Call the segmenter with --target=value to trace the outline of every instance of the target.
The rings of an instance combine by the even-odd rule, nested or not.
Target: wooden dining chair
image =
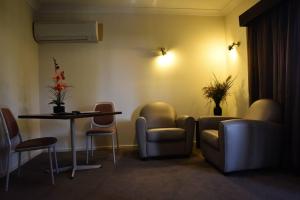
[[[117,143],[117,148],[119,148],[118,135],[117,133],[116,120],[114,115],[105,115],[103,116],[97,116],[92,118],[91,125],[90,129],[86,132],[86,162],[88,165],[89,159],[89,143],[91,144],[90,148],[91,150],[91,154],[93,157],[93,136],[111,136],[112,138],[112,145],[113,157],[114,165],[116,165],[115,146],[115,139]],[[100,102],[95,104],[94,111],[109,112],[115,112],[114,105],[112,102]]]
[[[7,141],[8,147],[6,172],[6,176],[5,191],[7,191],[9,186],[10,170],[11,161],[11,157],[13,153],[18,153],[18,175],[20,175],[21,165],[21,156],[22,152],[37,150],[48,149],[50,167],[51,181],[54,185],[54,180],[52,159],[51,150],[53,150],[55,162],[56,171],[58,174],[58,169],[57,158],[55,149],[55,145],[58,140],[54,137],[47,137],[31,139],[24,141],[22,139],[16,120],[13,115],[9,108],[1,108],[0,113],[1,111],[1,118],[4,128],[5,136]],[[11,143],[13,139],[19,142],[16,145]],[[15,139],[18,138],[18,140]]]

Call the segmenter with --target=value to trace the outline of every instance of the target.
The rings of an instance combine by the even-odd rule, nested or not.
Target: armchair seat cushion
[[[201,140],[206,143],[215,148],[215,149],[219,149],[219,141],[218,130],[208,129],[201,131]]]
[[[184,140],[186,136],[185,131],[184,129],[180,128],[156,128],[152,129],[148,129],[147,132],[147,140],[150,142],[162,142],[177,141]]]

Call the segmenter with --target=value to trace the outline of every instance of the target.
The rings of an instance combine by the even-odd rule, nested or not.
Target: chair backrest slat
[[[5,123],[5,125],[6,125],[10,140],[11,139],[15,137],[18,136],[19,132],[19,130],[16,120],[13,115],[11,111],[9,110],[11,109],[5,108],[1,108],[1,112],[3,117],[3,123]]]
[[[114,115],[106,115],[104,116],[97,116],[93,118],[94,123],[101,126],[112,125],[110,124],[114,123]],[[114,106],[112,102],[100,102],[95,105],[95,111],[106,112],[114,112]]]

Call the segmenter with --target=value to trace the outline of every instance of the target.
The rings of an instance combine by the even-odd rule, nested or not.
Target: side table
[[[195,129],[196,143],[196,148],[200,148],[200,140],[199,125],[199,121],[197,118],[195,121]]]

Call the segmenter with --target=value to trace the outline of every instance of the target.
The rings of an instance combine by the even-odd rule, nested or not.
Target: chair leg
[[[116,132],[116,139],[117,145],[117,149],[118,151],[120,147],[119,146],[119,141],[118,132]]]
[[[6,174],[6,178],[5,191],[8,191],[9,185],[10,171],[10,163],[11,159],[10,156],[11,156],[9,151],[7,158]]]
[[[21,156],[22,152],[18,152],[18,176],[22,175],[21,174]]]
[[[55,145],[53,146],[53,150],[54,158],[55,162],[56,174],[59,174],[58,163],[57,159],[57,155]]]
[[[86,164],[90,163],[89,162],[89,150],[88,146],[89,142],[89,136],[86,136]]]
[[[116,163],[115,150],[115,136],[116,135],[112,134],[112,143],[113,155],[113,159],[115,167],[116,167]]]
[[[91,147],[90,145],[91,151],[91,155],[93,158],[93,136],[91,134],[90,139]]]
[[[52,158],[51,147],[48,148],[49,159],[50,167],[51,181],[54,186],[54,178],[53,171]]]

